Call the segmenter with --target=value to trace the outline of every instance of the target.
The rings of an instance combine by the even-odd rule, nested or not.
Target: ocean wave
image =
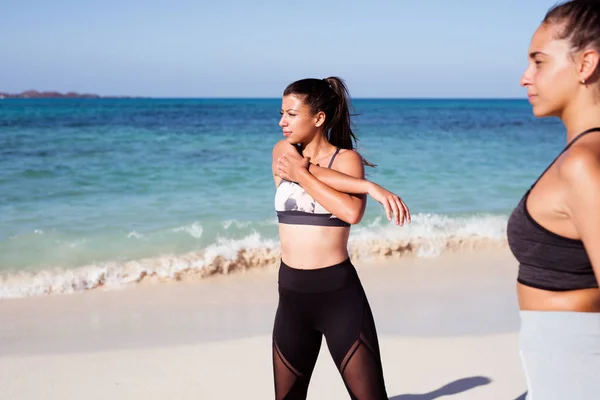
[[[0,277],[0,299],[28,297],[62,293],[66,294],[101,288],[115,288],[147,281],[167,281],[191,279],[231,273],[236,271],[275,265],[280,257],[279,241],[264,237],[256,231],[240,239],[217,238],[215,242],[201,250],[177,255],[169,255],[135,260],[110,262],[88,265],[70,269],[47,268],[37,272],[8,273]],[[405,256],[436,257],[443,253],[506,246],[506,216],[478,215],[460,218],[434,214],[420,214],[414,216],[411,224],[399,228],[379,217],[353,228],[349,244],[349,251],[353,261],[396,258]],[[196,223],[176,229],[198,237],[202,235],[202,226]],[[135,230],[128,235],[137,237]],[[235,222],[226,222],[229,226]]]
[[[194,222],[194,223],[188,226],[184,226],[173,229],[172,232],[185,232],[189,234],[193,238],[197,239],[201,238],[204,231],[204,229],[200,223],[196,222]]]

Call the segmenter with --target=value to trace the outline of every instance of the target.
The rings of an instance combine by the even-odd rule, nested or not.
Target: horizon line
[[[97,100],[138,100],[142,99],[149,100],[278,100],[282,97],[241,96],[241,97],[231,96],[212,96],[202,97],[156,96],[122,95],[98,95],[98,98],[74,97],[38,97],[16,98],[3,98],[2,101],[11,100],[86,100],[90,101]],[[350,97],[350,100],[527,100],[527,97],[381,97],[362,96],[358,97]]]

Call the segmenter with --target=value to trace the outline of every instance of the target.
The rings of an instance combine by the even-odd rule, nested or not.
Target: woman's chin
[[[532,112],[535,117],[541,118],[554,116],[557,114],[547,107],[544,107],[540,105],[536,105],[532,107]]]
[[[286,137],[286,140],[292,145],[296,146],[300,143],[291,136],[290,137]]]

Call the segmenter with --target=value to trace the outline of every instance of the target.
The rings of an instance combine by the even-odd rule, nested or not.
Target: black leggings
[[[282,260],[279,271],[279,302],[275,319],[273,334],[273,358],[275,385],[275,395],[277,400],[287,400],[306,399],[309,382],[321,347],[322,336],[325,336],[330,353],[343,379],[352,400],[379,400],[388,399],[385,388],[378,341],[373,317],[366,296],[355,269],[348,259],[340,264],[315,270],[302,270],[289,267]]]

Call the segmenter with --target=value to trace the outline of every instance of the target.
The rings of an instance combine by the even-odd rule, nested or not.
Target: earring
[[[585,84],[585,79],[582,79],[581,82],[583,84]]]

